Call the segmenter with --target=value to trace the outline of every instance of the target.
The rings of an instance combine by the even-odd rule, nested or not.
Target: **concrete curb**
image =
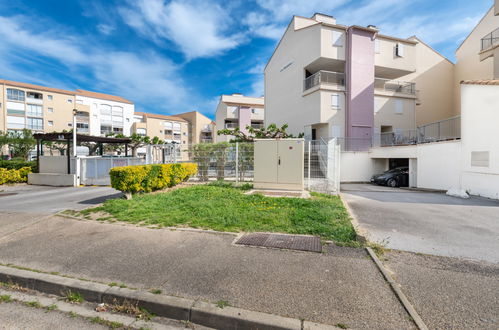
[[[351,221],[357,236],[357,240],[361,241],[363,243],[367,243],[368,241],[368,231],[361,227],[361,226],[356,216],[344,198],[343,197],[341,192],[337,195],[339,196],[349,215],[350,215]]]
[[[381,262],[374,252],[371,248],[367,247],[366,249],[371,257],[386,280],[389,284],[392,289],[403,306],[412,318],[418,329],[423,330],[428,330],[428,328],[415,309],[408,299],[405,295],[400,288],[399,283],[395,282]]]
[[[262,329],[280,330],[285,329],[295,329],[299,330],[308,329],[339,329],[334,326],[310,322],[297,319],[232,307],[219,308],[215,304],[194,300],[170,296],[153,294],[149,292],[140,290],[134,290],[126,288],[110,287],[104,284],[25,270],[0,265],[0,281],[8,283],[12,282],[26,288],[50,294],[63,295],[69,291],[80,293],[86,301],[101,303],[119,303],[125,301],[136,302],[140,306],[157,315],[173,319],[189,321],[193,323],[213,328]]]

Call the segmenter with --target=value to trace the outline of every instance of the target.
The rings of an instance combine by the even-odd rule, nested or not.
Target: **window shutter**
[[[331,97],[331,107],[334,109],[338,109],[340,108],[339,99],[339,94],[332,94]]]
[[[399,114],[403,114],[403,100],[397,99],[395,101],[395,113]]]
[[[403,57],[404,55],[404,45],[400,43],[397,43],[396,46],[396,55],[400,57]]]
[[[375,53],[379,54],[380,52],[380,41],[379,39],[375,39],[374,41]]]

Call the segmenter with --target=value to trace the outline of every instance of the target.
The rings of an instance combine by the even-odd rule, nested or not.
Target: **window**
[[[181,124],[179,123],[174,123],[173,126],[173,130],[176,131],[180,131],[181,129]]]
[[[68,104],[69,103],[73,103],[73,100],[71,99],[67,99]]]
[[[259,114],[259,109],[255,108],[252,108],[251,111],[251,113],[255,114]]]
[[[54,124],[54,122],[52,121],[48,121],[48,126],[53,126]]]
[[[395,113],[398,114],[403,114],[403,100],[397,99],[395,101]]]
[[[108,134],[112,132],[112,128],[111,125],[101,125],[100,132],[101,135],[104,135]]]
[[[49,107],[48,110],[49,113],[53,113],[54,111],[55,110],[51,107]]]
[[[340,107],[339,94],[332,94],[331,97],[331,105],[332,109],[339,109]]]
[[[77,132],[84,133],[88,133],[89,129],[89,124],[87,123],[76,123]]]
[[[146,136],[146,129],[144,128],[137,128],[136,130],[136,134],[140,135],[141,136]]]
[[[27,104],[27,115],[29,116],[38,117],[42,117],[43,115],[43,110],[41,105],[29,104]]]
[[[396,56],[401,57],[405,56],[404,55],[404,45],[400,43],[397,43],[395,48],[395,52]]]
[[[118,134],[123,134],[123,128],[121,127],[113,127],[113,130],[112,128],[113,133]]]
[[[24,110],[16,109],[12,109],[8,108],[7,110],[7,114],[14,115],[20,115],[24,116],[25,112]]]
[[[33,92],[27,92],[27,98],[39,100],[42,100],[43,99],[43,95],[41,93]]]
[[[68,123],[68,125],[67,123],[68,127],[72,127],[73,126],[72,123]]]
[[[53,96],[51,95],[47,95],[47,99],[51,101],[53,100]]]
[[[171,122],[164,122],[163,124],[165,127],[165,129],[170,130],[171,130],[173,126]]]
[[[344,46],[343,45],[343,41],[342,32],[340,31],[333,30],[332,33],[332,45],[338,47]]]
[[[375,39],[374,43],[375,53],[378,54],[380,53],[380,41],[379,39]]]
[[[21,90],[9,88],[7,88],[7,98],[8,100],[21,101],[25,101],[25,92]]]
[[[26,122],[27,126],[28,129],[35,130],[43,130],[43,119],[41,118],[34,118],[28,117]]]

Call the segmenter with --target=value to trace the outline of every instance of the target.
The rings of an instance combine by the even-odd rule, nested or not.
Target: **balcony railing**
[[[238,123],[225,122],[227,123],[225,123],[225,128],[228,129],[233,129],[238,127]]]
[[[345,77],[344,73],[334,72],[321,70],[310,76],[304,79],[304,91],[309,89],[317,85],[322,84],[335,85],[339,85],[344,86],[345,82]]]
[[[253,123],[252,122],[251,127],[255,129],[260,129],[264,128],[264,124],[262,123]]]
[[[460,116],[454,117],[428,124],[418,127],[418,142],[421,143],[433,142],[449,140],[457,139],[461,139],[461,120]]]
[[[374,85],[375,89],[393,92],[403,93],[407,94],[416,95],[415,83],[391,80],[379,78],[375,78]]]
[[[499,44],[499,28],[497,28],[489,34],[488,34],[484,37],[481,40],[481,50],[484,50],[489,48],[493,46],[494,45]]]

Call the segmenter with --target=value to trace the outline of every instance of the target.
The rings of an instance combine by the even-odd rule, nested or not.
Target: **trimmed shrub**
[[[197,173],[197,165],[190,163],[178,163],[174,164],[164,164],[142,165],[119,167],[115,167],[110,170],[111,185],[112,187],[125,193],[149,192],[177,185],[177,184],[186,180]]]
[[[36,161],[29,161],[19,160],[15,159],[17,160],[0,160],[0,168],[11,169],[16,169],[16,170],[20,169],[24,167],[30,167],[32,171],[33,172],[37,172],[37,165]]]
[[[31,167],[23,167],[19,169],[12,169],[0,168],[0,185],[7,183],[14,183],[27,182],[28,176],[28,174],[32,172],[32,171]]]

